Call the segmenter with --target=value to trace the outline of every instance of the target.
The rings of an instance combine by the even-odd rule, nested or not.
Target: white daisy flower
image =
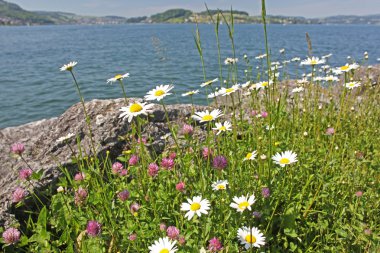
[[[220,95],[221,95],[220,91],[216,91],[213,93],[208,94],[208,96],[206,97],[210,98],[214,98]]]
[[[60,69],[60,71],[72,71],[72,70],[77,64],[77,62],[73,61],[74,62],[70,62],[67,64],[63,65]]]
[[[226,180],[218,180],[220,181],[213,182],[212,187],[213,190],[215,191],[226,190],[228,183],[228,181]]]
[[[232,130],[232,125],[229,121],[225,121],[223,124],[219,123],[215,123],[216,127],[211,129],[216,130],[218,131],[216,135],[219,135],[221,132],[230,131]]]
[[[282,167],[284,167],[287,165],[294,163],[298,161],[297,158],[297,154],[291,151],[287,151],[280,153],[276,153],[272,158],[273,161],[274,159],[274,162]]]
[[[174,86],[169,84],[167,85],[162,85],[156,86],[156,88],[148,92],[144,99],[149,101],[151,100],[155,100],[159,101],[165,97],[166,96],[171,94],[173,94],[168,92],[174,88]]]
[[[283,48],[279,50],[279,53],[283,54],[284,52],[285,54],[285,48]]]
[[[296,81],[298,83],[296,84],[303,85],[307,84],[310,82],[306,79],[308,78],[304,78]]]
[[[292,88],[292,93],[299,93],[303,91],[305,89],[302,87],[298,87],[293,89]]]
[[[146,115],[152,111],[150,109],[155,105],[151,104],[147,104],[145,101],[144,103],[136,102],[134,103],[130,103],[129,106],[125,107],[123,107],[119,110],[122,111],[122,112],[119,117],[120,118],[128,118],[128,122],[131,122],[133,117],[140,115]]]
[[[125,78],[128,78],[130,74],[128,73],[123,74],[125,75],[119,75],[121,74],[116,75],[112,78],[107,79],[107,83],[111,83],[122,80]]]
[[[232,65],[237,63],[238,62],[238,58],[226,58],[224,62],[225,65]]]
[[[326,71],[331,67],[328,65],[324,65],[322,67],[321,65],[321,69],[324,71]]]
[[[243,213],[247,208],[250,212],[251,210],[251,205],[252,205],[256,202],[255,197],[253,193],[252,195],[248,197],[248,195],[239,197],[235,196],[233,199],[234,202],[230,204],[230,207],[235,208],[237,211]]]
[[[205,122],[213,121],[214,120],[219,117],[223,115],[220,109],[215,109],[210,112],[208,110],[201,112],[196,112],[195,115],[192,115],[192,118],[200,122],[200,123]]]
[[[362,85],[358,82],[352,81],[353,82],[349,82],[345,84],[345,87],[349,89],[353,89]]]
[[[357,63],[349,64],[347,62],[347,64],[338,68],[337,71],[341,70],[339,71],[343,72],[348,72],[355,69],[359,68],[359,65]]]
[[[298,57],[295,57],[291,59],[291,61],[296,62],[300,61],[302,59]]]
[[[193,91],[189,91],[187,92],[182,94],[182,96],[192,96],[199,93],[199,90],[191,90]]]
[[[228,88],[224,88],[224,87],[222,88],[218,91],[220,95],[224,96],[229,95],[237,91],[238,89],[239,91],[239,85],[237,84],[233,85],[232,87]]]
[[[324,64],[325,62],[325,60],[324,59],[320,59],[317,57],[308,57],[308,58],[302,61],[301,60],[301,65],[312,65],[312,66],[320,64]]]
[[[265,245],[265,238],[261,232],[255,227],[249,228],[244,226],[244,227],[238,229],[237,233],[237,237],[247,250],[250,248],[254,247],[259,248],[264,245]]]
[[[250,160],[255,160],[255,159],[257,155],[257,151],[253,151],[248,153],[247,154],[243,160],[243,161]]]
[[[335,76],[331,75],[327,76],[323,79],[326,81],[330,82],[334,82],[339,81],[339,78]]]
[[[188,203],[182,203],[181,207],[181,211],[189,211],[185,214],[185,218],[188,218],[188,220],[191,220],[195,214],[199,217],[202,215],[200,214],[208,214],[208,210],[210,209],[210,203],[207,199],[203,199],[203,201],[201,196],[195,196],[197,197],[193,197],[193,199],[187,199]]]
[[[322,56],[322,59],[330,58],[333,54],[329,53],[331,54],[329,54]]]
[[[76,135],[74,133],[70,133],[65,136],[63,136],[57,139],[56,141],[57,143],[61,143],[73,137],[74,136]]]
[[[163,237],[165,238],[161,238],[156,241],[149,247],[150,253],[173,253],[177,251],[178,250],[176,246],[175,248],[176,241],[172,241],[167,237]]]
[[[215,78],[215,79],[207,81],[201,84],[200,87],[203,87],[211,85],[213,83],[218,81],[218,78]]]
[[[268,55],[266,54],[261,54],[263,55],[259,55],[254,58],[256,59],[262,59],[266,57]]]
[[[270,82],[266,81],[262,81],[264,82],[255,83],[255,86],[256,90],[263,89],[264,89],[270,85],[271,84],[272,84],[271,80]]]
[[[246,88],[250,86],[252,84],[251,81],[248,81],[240,86],[243,88]]]

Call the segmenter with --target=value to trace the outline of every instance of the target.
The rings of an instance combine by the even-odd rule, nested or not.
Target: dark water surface
[[[148,90],[161,83],[174,83],[176,95],[168,98],[166,103],[176,103],[189,102],[187,98],[183,99],[180,94],[191,89],[197,89],[203,80],[201,65],[193,37],[196,25],[188,24],[175,25],[163,24],[151,25],[69,26],[5,27],[0,28],[0,128],[17,125],[40,119],[59,115],[74,103],[79,101],[69,73],[58,71],[62,65],[71,61],[79,61],[75,71],[86,100],[94,98],[114,98],[123,96],[118,84],[110,85],[106,84],[106,80],[119,73],[129,72],[131,76],[126,81],[127,92],[130,97],[142,97]],[[369,51],[369,64],[375,64],[380,55],[380,26],[360,25],[291,25],[287,26],[277,25],[270,25],[268,29],[270,45],[274,60],[278,59],[283,60],[298,56],[304,59],[307,54],[307,45],[305,41],[305,32],[309,33],[313,43],[314,55],[321,56],[330,53],[334,54],[328,63],[333,66],[346,64],[347,56],[362,60],[364,51]],[[246,68],[242,56],[246,53],[254,64],[260,63],[254,57],[264,52],[263,29],[261,25],[235,25],[235,40],[237,56],[239,60],[238,67],[241,72]],[[201,38],[204,51],[208,79],[218,77],[218,57],[213,25],[200,25]],[[223,59],[232,56],[231,46],[226,30],[226,26],[221,26],[221,47]],[[278,51],[281,47],[286,49],[286,56],[280,56]],[[241,75],[242,82],[245,76]],[[200,99],[199,103],[205,102]]]

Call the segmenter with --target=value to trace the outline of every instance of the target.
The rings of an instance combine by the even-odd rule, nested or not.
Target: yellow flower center
[[[249,203],[247,201],[243,201],[245,202],[242,202],[238,205],[239,209],[245,210],[248,206],[249,208]]]
[[[139,112],[144,108],[139,104],[135,103],[134,105],[133,103],[130,107],[130,112],[134,113]]]
[[[160,252],[158,253],[169,253],[170,251],[169,250],[165,248],[165,249],[160,250]]]
[[[224,126],[222,126],[218,129],[221,131],[226,131],[226,127]]]
[[[347,65],[343,66],[342,66],[339,68],[343,71],[345,71],[349,69],[349,66]]]
[[[279,163],[282,164],[289,164],[290,162],[291,161],[287,158],[284,158],[280,159]]]
[[[192,203],[190,206],[190,210],[192,211],[196,211],[200,209],[201,207],[202,206],[198,203]]]
[[[251,244],[255,243],[256,242],[256,238],[252,235],[248,235],[245,237],[245,241]]]
[[[210,85],[212,82],[212,80],[208,81],[203,84],[207,85]]]
[[[225,185],[219,184],[221,185],[217,185],[217,187],[219,190],[223,190],[226,189]]]
[[[117,81],[118,80],[122,79],[122,75],[117,75],[114,77]]]
[[[161,90],[157,90],[154,95],[158,97],[159,96],[161,96],[165,94],[165,91]]]
[[[229,88],[228,90],[227,88],[225,92],[227,93],[230,93],[234,91],[234,88]]]
[[[311,63],[311,65],[316,65],[318,62],[316,60],[312,60]]]
[[[248,159],[250,159],[252,157],[252,153],[248,153],[245,158]]]
[[[213,116],[209,114],[202,117],[203,122],[204,121],[209,121],[213,120]]]
[[[356,85],[353,83],[349,83],[348,86],[353,87]]]

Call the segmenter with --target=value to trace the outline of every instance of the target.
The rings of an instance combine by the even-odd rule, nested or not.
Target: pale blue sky
[[[204,3],[207,3],[210,9],[218,8],[221,9],[228,9],[232,6],[235,10],[243,10],[248,12],[252,15],[256,15],[260,13],[261,0],[8,0],[20,5],[27,10],[38,10],[61,11],[70,12],[78,14],[102,16],[105,15],[114,15],[130,17],[149,15],[166,10],[170,8],[184,8],[196,11],[205,10]],[[323,17],[341,14],[345,15],[350,14],[359,15],[380,14],[380,0],[267,0],[267,13],[272,14],[313,17]]]

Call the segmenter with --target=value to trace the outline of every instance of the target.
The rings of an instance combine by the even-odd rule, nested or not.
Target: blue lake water
[[[176,94],[166,99],[168,103],[191,102],[181,97],[182,92],[198,88],[203,79],[201,64],[193,37],[196,25],[190,24],[173,25],[167,24],[151,25],[65,26],[5,27],[0,28],[0,128],[18,125],[32,121],[60,115],[74,103],[79,101],[69,73],[58,71],[62,65],[71,61],[79,61],[75,71],[86,100],[97,98],[110,98],[123,97],[118,84],[109,85],[105,81],[115,75],[129,72],[131,76],[125,82],[128,96],[141,97],[149,90],[158,84],[172,83],[176,86],[175,90]],[[273,55],[271,60],[283,60],[298,57],[305,58],[307,54],[307,45],[304,34],[308,32],[312,40],[314,55],[319,56],[333,52],[333,57],[328,61],[331,66],[346,64],[347,56],[362,60],[365,50],[369,53],[369,64],[375,64],[380,56],[380,26],[362,25],[269,25],[268,30],[270,47]],[[235,25],[236,55],[239,59],[238,67],[241,72],[246,68],[242,56],[246,53],[255,67],[259,62],[253,58],[265,51],[262,25]],[[206,73],[209,80],[218,76],[218,66],[217,49],[213,25],[199,25],[207,69]],[[233,56],[226,26],[221,26],[221,49],[222,59]],[[281,56],[277,50],[286,48],[286,56]],[[240,75],[242,82],[245,75]],[[227,66],[223,70],[227,73]],[[205,100],[198,100],[199,104]]]

